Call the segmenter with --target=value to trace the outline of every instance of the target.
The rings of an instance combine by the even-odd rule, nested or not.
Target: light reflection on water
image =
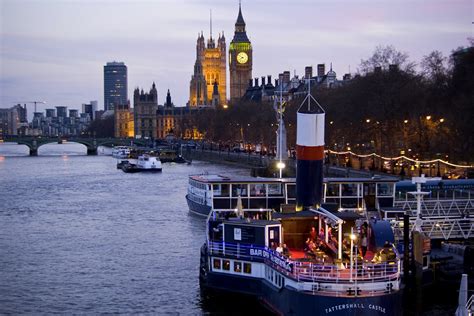
[[[42,146],[38,157],[27,157],[27,150],[18,145],[0,144],[0,151],[0,313],[93,313],[178,313],[182,314],[223,313],[229,310],[229,305],[201,297],[198,280],[199,250],[204,240],[205,223],[203,219],[188,215],[185,197],[189,175],[203,172],[222,173],[247,172],[232,168],[196,162],[191,165],[165,164],[161,174],[128,174],[116,169],[116,160],[108,156],[85,156],[83,145],[71,144]]]
[[[218,296],[200,292],[198,280],[199,250],[204,240],[205,223],[203,219],[188,215],[185,199],[189,174],[196,174],[204,172],[226,174],[249,174],[246,170],[195,162],[191,165],[164,164],[162,174],[126,174],[116,168],[115,159],[100,154],[112,152],[107,148],[99,148],[99,156],[87,156],[85,146],[73,143],[41,145],[38,157],[29,157],[27,146],[0,142],[0,314],[18,313],[43,314],[59,313],[66,314],[130,313],[179,314],[265,314],[264,310],[253,301],[232,295]],[[452,314],[454,310],[446,295],[436,289],[425,296],[424,307],[432,315]],[[427,302],[425,297],[434,297]],[[411,301],[406,307],[410,310]]]

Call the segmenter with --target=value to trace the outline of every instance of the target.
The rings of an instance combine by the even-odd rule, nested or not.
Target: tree
[[[409,62],[407,53],[397,51],[393,45],[381,46],[381,45],[376,47],[374,51],[372,56],[365,60],[361,60],[360,69],[363,75],[374,71],[378,66],[382,70],[389,70],[391,65],[396,65],[400,69],[408,73],[413,73],[416,64],[412,62]]]

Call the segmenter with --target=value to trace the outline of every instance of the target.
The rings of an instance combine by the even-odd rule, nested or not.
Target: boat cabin
[[[208,206],[212,209],[218,211],[232,210],[236,208],[239,197],[242,203],[242,208],[246,211],[276,210],[281,211],[283,205],[296,205],[296,183],[294,178],[287,178],[281,179],[275,178],[229,177],[218,175],[194,175],[189,177],[188,196],[194,201]],[[366,210],[378,210],[383,207],[392,207],[395,199],[395,189],[396,179],[387,177],[380,178],[324,178],[324,204],[331,204],[333,208],[356,211],[360,213]]]

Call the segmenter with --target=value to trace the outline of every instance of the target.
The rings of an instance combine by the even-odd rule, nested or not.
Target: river
[[[100,148],[98,156],[87,156],[85,146],[71,143],[61,144],[50,144],[39,147],[39,157],[29,157],[26,145],[0,144],[0,314],[83,314],[120,313],[201,315],[206,314],[266,314],[265,310],[252,300],[232,295],[218,296],[200,292],[198,277],[199,250],[205,239],[205,219],[189,215],[185,198],[189,175],[203,172],[248,175],[248,170],[199,162],[191,164],[164,164],[162,174],[128,174],[116,169],[116,160],[106,155],[111,149]],[[456,295],[448,295],[436,289],[425,293],[424,300],[404,304],[413,316],[422,310],[430,315],[452,314]]]

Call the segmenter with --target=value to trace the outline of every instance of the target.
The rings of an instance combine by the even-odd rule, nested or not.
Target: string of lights
[[[388,157],[382,156],[376,153],[366,154],[357,154],[351,151],[347,151],[339,152],[335,151],[328,149],[330,150],[326,150],[326,153],[334,154],[339,155],[352,155],[360,158],[364,158],[375,157],[386,161],[390,161],[405,160],[418,164],[441,163],[452,167],[459,168],[474,168],[474,165],[460,165],[449,162],[441,159],[425,160],[424,161],[411,158],[404,156],[405,155],[394,157]]]

